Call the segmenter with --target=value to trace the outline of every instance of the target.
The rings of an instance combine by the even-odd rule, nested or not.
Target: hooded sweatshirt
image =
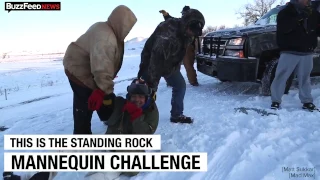
[[[306,7],[307,6],[305,6],[300,3],[299,4],[299,0],[290,0],[290,3],[293,4],[297,12],[300,14],[305,13],[303,12]],[[297,55],[303,56],[304,55],[309,55],[313,53],[308,52],[304,52],[288,51],[283,51],[280,53],[287,53]],[[303,21],[303,25],[306,30],[307,28],[307,23],[308,23],[306,18],[304,18]]]
[[[69,45],[63,59],[63,64],[69,79],[79,84],[87,87],[93,90],[99,88],[107,94],[113,93],[114,84],[113,80],[122,66],[124,50],[124,40],[131,30],[137,21],[135,14],[127,7],[123,5],[120,5],[113,10],[108,19],[108,21],[95,23],[82,35],[74,42]]]

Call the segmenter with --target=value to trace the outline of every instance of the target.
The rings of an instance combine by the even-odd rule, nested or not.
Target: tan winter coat
[[[107,94],[113,93],[114,84],[113,80],[122,66],[124,50],[124,40],[131,30],[137,21],[135,14],[127,7],[122,4],[114,9],[106,22],[98,22],[94,24],[82,35],[74,42],[69,45],[63,59],[63,64],[69,79],[82,84],[89,88],[94,89],[99,88]]]

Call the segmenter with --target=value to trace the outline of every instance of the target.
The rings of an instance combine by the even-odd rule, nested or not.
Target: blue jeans
[[[171,106],[172,104],[171,113],[171,117],[178,117],[183,114],[184,107],[184,103],[183,103],[186,90],[186,84],[185,80],[180,71],[180,69],[176,70],[178,71],[173,72],[170,76],[165,78],[165,79],[170,86],[172,86],[172,93]]]

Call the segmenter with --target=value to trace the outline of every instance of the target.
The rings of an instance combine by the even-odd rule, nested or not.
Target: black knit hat
[[[184,6],[184,7],[181,12],[182,13],[186,12],[186,11],[190,10],[190,7],[188,6]]]
[[[133,80],[131,84],[127,87],[127,92],[128,92],[127,97],[128,99],[131,95],[136,94],[148,96],[151,94],[151,89],[144,83],[138,82],[140,81],[136,79],[134,80]]]
[[[203,14],[199,11],[195,9],[191,9],[187,11],[186,11],[181,18],[181,22],[183,30],[184,29],[188,29],[188,27],[196,31],[197,36],[198,36],[202,34],[202,30],[205,24],[205,20]]]

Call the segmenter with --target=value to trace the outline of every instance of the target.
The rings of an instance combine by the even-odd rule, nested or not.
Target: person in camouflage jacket
[[[199,86],[198,80],[197,79],[197,75],[196,71],[194,67],[195,57],[196,49],[196,45],[198,41],[198,39],[196,36],[193,41],[188,47],[185,55],[183,59],[183,64],[185,67],[187,73],[187,77],[189,82],[192,86]],[[171,18],[173,18],[169,13],[164,10],[160,10],[159,12],[162,13],[165,20],[165,21]],[[185,5],[181,12],[182,14],[182,15],[189,10],[190,10],[190,7]]]
[[[186,49],[192,42],[194,37],[196,37],[202,34],[202,30],[205,24],[205,19],[201,12],[195,9],[190,9],[180,18],[171,18],[159,24],[153,33],[146,42],[141,55],[140,69],[138,73],[138,77],[146,81],[148,85],[152,88],[154,93],[157,91],[158,85],[161,77],[164,77],[172,87],[173,91],[171,103],[172,107],[170,121],[176,123],[193,123],[192,119],[183,115],[183,104],[186,88],[186,84],[180,70],[181,63],[186,53]]]

